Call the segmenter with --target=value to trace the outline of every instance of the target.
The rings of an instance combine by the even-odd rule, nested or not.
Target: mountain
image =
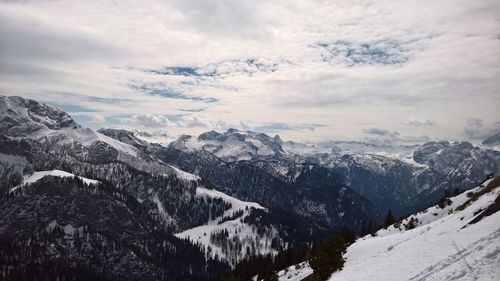
[[[370,202],[343,184],[341,177],[319,166],[291,164],[297,176],[291,180],[267,165],[242,161],[227,162],[207,151],[188,151],[149,142],[142,136],[125,130],[103,129],[97,132],[79,125],[64,112],[28,99],[0,96],[0,264],[7,265],[9,272],[1,272],[7,280],[61,279],[88,280],[121,280],[128,277],[137,280],[206,280],[228,270],[239,261],[255,254],[274,254],[283,249],[297,245],[315,243],[344,225],[357,229],[363,223],[380,223],[380,217]],[[266,145],[274,145],[265,135],[254,135]]]
[[[500,177],[496,177],[469,191],[448,199],[437,205],[428,208],[371,235],[360,238],[348,247],[344,257],[346,261],[342,270],[333,273],[329,280],[367,281],[372,280],[497,280],[500,276],[498,247],[500,240],[500,185]],[[302,280],[313,273],[307,262],[290,267],[277,273],[280,281],[297,281]]]
[[[212,182],[219,190],[227,194],[244,200],[256,202],[271,209],[293,213],[313,220],[337,230],[346,225],[359,231],[363,222],[381,223],[380,217],[369,201],[355,193],[345,185],[341,176],[318,165],[293,161],[282,148],[280,139],[252,132],[240,132],[231,128],[224,134],[220,134],[214,131],[202,134],[196,138],[184,135],[164,149],[155,150],[151,154],[167,163],[171,163],[188,172],[193,173]]]
[[[236,166],[240,169],[245,166],[258,167],[293,185],[307,167],[314,167],[313,171],[319,171],[326,168],[330,174],[342,175],[344,184],[372,202],[381,214],[387,213],[389,209],[398,216],[417,211],[435,202],[446,193],[452,193],[457,188],[471,189],[491,174],[498,174],[500,170],[500,151],[477,147],[467,142],[453,143],[446,141],[430,142],[420,145],[403,146],[377,145],[358,142],[331,141],[314,144],[304,144],[291,141],[283,142],[279,136],[271,137],[261,133],[231,129],[222,133],[212,131],[204,133],[196,137],[184,135],[169,145],[171,151],[169,160],[194,173],[203,173],[203,177],[215,181],[228,178],[232,175],[219,176],[220,170],[224,165]],[[258,194],[245,194],[246,189],[236,191],[226,188],[225,192],[238,195],[245,199],[257,201],[264,198],[258,198]],[[258,201],[267,204],[276,202]],[[198,160],[188,160],[189,156]],[[244,180],[238,184],[245,186]]]
[[[86,147],[90,147],[102,145],[113,147],[117,154],[121,154],[129,156],[137,156],[137,150],[131,146],[117,141],[87,128],[83,128],[78,124],[66,113],[35,101],[14,96],[10,97],[0,96],[0,130],[4,136],[14,138],[20,138],[37,140],[41,142],[51,142],[62,145],[76,142]]]
[[[201,134],[197,137],[188,136],[184,136],[175,141],[170,143],[170,147],[186,151],[203,151],[208,152],[227,162],[233,162],[256,159],[274,159],[279,158],[285,154],[279,138],[272,138],[262,133],[257,133],[250,131],[245,132],[234,129],[230,129],[222,134],[215,131],[211,131]]]
[[[429,142],[417,147],[414,151],[411,159],[399,157],[393,157],[377,154],[364,154],[342,155],[331,153],[326,156],[319,156],[317,161],[343,175],[347,178],[347,183],[351,188],[372,201],[381,213],[386,213],[390,208],[398,216],[417,211],[435,202],[446,193],[452,194],[456,189],[469,189],[476,186],[491,174],[498,174],[500,170],[500,152],[493,150],[476,147],[467,142],[457,143],[452,143],[445,141],[439,142]]]
[[[299,258],[287,259],[286,254],[302,251],[301,257],[307,255],[307,249],[346,227],[358,233],[367,226],[378,227],[382,222],[381,215],[391,208],[396,215],[409,213],[426,207],[442,198],[444,194],[472,188],[487,177],[499,173],[500,157],[498,151],[474,146],[469,143],[431,142],[418,146],[382,146],[353,142],[327,142],[315,144],[303,144],[250,131],[206,132],[196,137],[184,135],[166,145],[165,137],[155,137],[142,132],[108,128],[97,131],[82,127],[65,112],[29,99],[0,96],[0,264],[1,276],[7,280],[121,280],[128,277],[137,280],[208,280],[254,260],[275,258],[284,264]]]

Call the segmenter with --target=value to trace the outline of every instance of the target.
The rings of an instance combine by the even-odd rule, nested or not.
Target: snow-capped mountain
[[[114,148],[120,153],[124,153],[133,156],[137,156],[137,149],[131,146],[113,139],[87,128],[83,128],[78,124],[66,113],[35,101],[14,96],[8,97],[4,96],[0,96],[0,130],[4,136],[14,138],[24,138],[37,140],[45,142],[54,142],[58,144],[69,144],[76,142],[88,147],[97,145],[103,143]]]
[[[247,160],[266,158],[280,158],[285,152],[281,146],[282,142],[278,136],[272,138],[264,134],[250,131],[239,131],[235,129],[230,129],[221,134],[215,131],[211,131],[201,134],[197,137],[187,136],[183,136],[170,144],[171,147],[187,151],[205,151],[211,153],[227,162],[233,162]]]
[[[254,132],[231,129],[223,133],[212,131],[197,136],[183,136],[170,144],[170,148],[179,150],[186,154],[198,154],[203,153],[212,155],[226,163],[244,162],[258,166],[292,183],[311,165],[324,167],[343,176],[348,186],[374,203],[380,213],[384,214],[390,209],[398,215],[403,215],[423,208],[436,201],[446,192],[451,193],[458,187],[466,189],[472,188],[482,181],[490,174],[500,173],[500,153],[495,150],[477,147],[467,142],[451,143],[447,141],[429,142],[422,145],[403,146],[376,145],[357,142],[343,142],[335,141],[312,144],[304,144],[291,141],[284,142],[277,136],[273,137]],[[194,168],[192,172],[198,172]]]
[[[329,280],[367,281],[372,280],[496,280],[500,277],[500,257],[499,253],[500,237],[500,183],[500,177],[496,177],[469,191],[448,199],[443,204],[430,207],[384,229],[379,230],[376,234],[364,236],[348,247],[344,257],[346,261],[342,270],[333,273]],[[280,281],[297,281],[302,280],[314,272],[306,262],[296,266],[292,266],[278,273]]]
[[[185,171],[195,174],[211,182],[221,191],[229,195],[245,201],[256,202],[264,206],[274,209],[286,210],[300,216],[309,218],[326,225],[333,229],[338,229],[344,225],[349,225],[355,229],[360,229],[363,221],[380,222],[380,217],[377,212],[369,202],[345,186],[339,176],[317,165],[296,163],[290,157],[286,156],[280,144],[281,140],[277,137],[272,138],[264,134],[259,134],[252,132],[240,132],[232,129],[223,134],[212,131],[202,134],[196,138],[189,136],[182,136],[166,148],[160,147],[152,147],[148,150],[147,155],[178,167]],[[111,137],[119,137],[124,133],[100,130]],[[139,148],[144,146],[135,142],[128,142]]]

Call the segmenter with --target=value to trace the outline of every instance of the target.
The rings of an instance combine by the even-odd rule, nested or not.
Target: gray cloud
[[[436,126],[437,124],[436,122],[428,119],[419,119],[411,118],[404,122],[402,123],[405,125],[416,127],[429,126]]]
[[[428,142],[432,138],[426,135],[414,136],[403,135],[399,132],[378,128],[369,128],[367,129],[363,129],[363,132],[368,135],[364,140],[368,143],[384,145],[407,144],[414,144]]]
[[[485,125],[482,119],[475,118],[473,119],[468,119],[465,124],[464,128],[464,132],[466,136],[470,139],[475,140],[483,140],[488,137],[496,134],[500,133],[500,122],[495,122],[489,125]]]
[[[97,37],[76,28],[69,27],[52,24],[50,20],[36,15],[24,14],[15,10],[0,10],[0,32],[2,39],[0,42],[0,71],[5,74],[19,73],[30,74],[40,74],[45,73],[49,75],[57,75],[59,70],[53,69],[53,63],[62,62],[91,60],[109,61],[110,59],[119,57],[123,52],[113,47],[105,41],[97,38]]]
[[[130,118],[125,120],[125,123],[143,128],[152,128],[150,129],[165,128],[171,126],[171,122],[165,117],[160,115],[148,114],[145,114],[141,115],[134,115]]]
[[[383,129],[377,128],[366,128],[368,129],[363,129],[363,132],[367,134],[373,135],[384,136],[395,137],[400,135],[400,133],[395,131],[391,131]]]
[[[259,1],[245,0],[234,1],[230,0],[213,1],[195,0],[174,0],[176,6],[183,14],[193,27],[208,34],[219,34],[225,36],[253,38],[260,38],[270,36],[270,33],[267,27],[269,20],[264,14],[262,5]]]

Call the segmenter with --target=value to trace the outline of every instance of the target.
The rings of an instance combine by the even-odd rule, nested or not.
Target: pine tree
[[[386,228],[393,224],[394,224],[395,219],[392,213],[392,211],[393,210],[389,209],[387,214],[385,218],[384,224],[384,228]]]
[[[313,257],[310,261],[310,265],[313,270],[313,274],[310,280],[327,280],[330,275],[337,270],[342,269],[345,261],[343,255],[346,251],[348,244],[346,241],[339,236],[334,236],[334,237],[325,242],[318,247]]]

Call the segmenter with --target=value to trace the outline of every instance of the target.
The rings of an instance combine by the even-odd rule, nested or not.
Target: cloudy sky
[[[61,1],[26,0],[22,1],[0,1],[0,94],[33,98],[67,111],[80,123],[91,128],[110,127],[133,128],[172,135],[200,133],[211,129],[222,130],[232,127],[280,135],[285,139],[303,140],[348,139],[398,143],[419,142],[431,139],[465,139],[477,142],[500,129],[500,0],[490,0],[327,1],[305,0],[248,1],[244,0],[179,0]]]

